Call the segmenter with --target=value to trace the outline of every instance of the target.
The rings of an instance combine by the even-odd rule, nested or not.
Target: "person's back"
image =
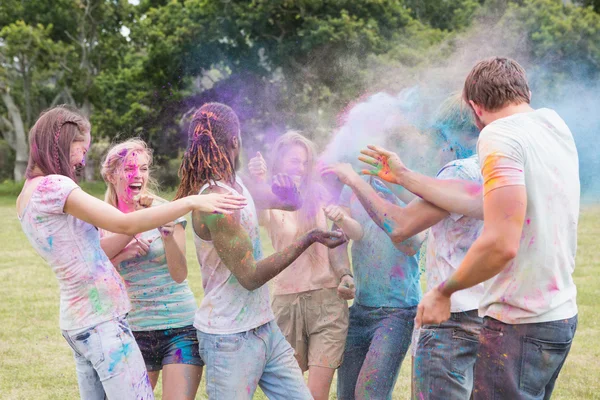
[[[231,271],[223,262],[219,256],[213,242],[209,240],[204,240],[194,231],[194,242],[196,246],[196,253],[201,268],[204,297],[196,314],[194,325],[199,331],[214,334],[227,334],[248,331],[273,320],[274,316],[270,305],[268,285],[264,285],[255,290],[249,291],[242,286]],[[262,248],[256,210],[252,197],[239,178],[235,181],[241,186],[243,191],[242,195],[248,199],[248,204],[240,212],[240,223],[251,239],[254,259],[258,261],[262,259]],[[222,182],[216,182],[216,185],[235,193],[235,189]],[[210,185],[206,184],[200,191],[200,194]]]
[[[501,149],[516,162],[513,166],[505,164],[504,168],[514,168],[516,185],[523,179],[526,185],[527,201],[526,218],[517,255],[506,268],[486,284],[487,290],[481,304],[481,312],[506,323],[536,323],[570,318],[577,314],[576,297],[576,288],[572,278],[575,265],[580,188],[578,158],[573,136],[567,126],[557,113],[549,109],[540,109],[532,112],[517,114],[494,121],[483,129],[480,137],[479,154],[486,161],[482,168],[493,168],[496,160],[493,154]],[[484,184],[485,194],[506,183],[506,178],[491,175]]]

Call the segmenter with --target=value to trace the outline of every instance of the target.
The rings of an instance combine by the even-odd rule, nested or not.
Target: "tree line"
[[[192,109],[207,101],[222,101],[234,107],[241,120],[244,137],[250,148],[259,148],[289,127],[303,129],[312,139],[326,138],[339,123],[337,116],[354,100],[370,90],[386,88],[380,72],[400,64],[406,71],[416,70],[453,50],[453,40],[479,20],[516,23],[527,32],[527,52],[547,67],[546,81],[553,82],[574,70],[590,79],[598,79],[600,68],[600,2],[596,0],[571,1],[549,0],[502,1],[498,0],[250,0],[115,0],[2,0],[0,8],[0,128],[4,142],[0,147],[0,165],[11,166],[0,178],[22,179],[27,160],[27,132],[42,110],[61,103],[73,104],[92,120],[94,139],[116,140],[141,135],[155,149],[158,163],[167,163],[185,144],[185,131]]]

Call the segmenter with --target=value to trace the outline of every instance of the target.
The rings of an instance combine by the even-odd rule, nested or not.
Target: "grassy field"
[[[15,197],[5,191],[0,198],[0,250],[0,291],[0,399],[78,399],[78,393],[74,363],[69,347],[62,337],[58,325],[58,286],[51,270],[33,250],[21,230],[14,206]],[[584,207],[580,218],[578,255],[575,279],[578,286],[579,326],[571,352],[558,381],[553,399],[600,399],[600,323],[598,318],[600,293],[600,240],[600,207]],[[189,282],[198,299],[202,298],[200,273],[196,262],[191,234],[188,229],[187,253],[190,267]],[[410,359],[404,362],[394,393],[394,399],[409,399]],[[197,398],[206,399],[203,380]],[[264,399],[263,393],[257,393],[255,399]],[[265,245],[267,251],[272,249],[267,241]],[[334,388],[330,399],[336,399]],[[160,399],[160,386],[155,393]]]

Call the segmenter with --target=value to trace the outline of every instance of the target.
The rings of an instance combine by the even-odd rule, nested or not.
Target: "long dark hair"
[[[240,125],[238,117],[232,109],[226,105],[219,103],[206,103],[195,112],[188,134],[188,145],[183,157],[179,171],[181,181],[176,194],[175,199],[198,193],[202,186],[208,182],[222,181],[232,184],[235,180],[235,171],[233,161],[229,159],[224,149],[232,138],[238,136],[240,129]]]

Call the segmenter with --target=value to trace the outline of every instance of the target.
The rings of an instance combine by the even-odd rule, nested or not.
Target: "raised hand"
[[[249,172],[253,179],[258,182],[262,183],[266,181],[267,167],[266,161],[265,161],[260,152],[257,152],[255,157],[249,160],[248,167]]]
[[[338,230],[334,231],[326,231],[318,229],[313,229],[309,234],[312,241],[317,242],[322,244],[329,248],[333,248],[337,247],[348,241],[343,232]]]
[[[169,223],[165,224],[158,228],[158,229],[160,233],[163,238],[171,237],[173,234],[175,225],[174,221]]]
[[[358,175],[354,170],[350,163],[337,163],[332,165],[321,168],[321,174],[323,176],[332,174],[336,176],[341,182],[345,184],[349,184],[350,180],[354,178],[358,177]]]
[[[244,208],[248,203],[246,198],[240,195],[230,194],[211,193],[209,194],[196,195],[190,196],[193,209],[198,211],[216,214],[231,214],[236,210]]]
[[[328,205],[323,209],[328,219],[336,223],[343,221],[345,214],[344,212],[339,206],[335,205]]]
[[[355,285],[353,277],[349,275],[344,275],[341,280],[338,286],[337,291],[339,297],[345,300],[350,300],[354,299],[355,295]]]
[[[136,195],[133,199],[135,203],[135,210],[138,210],[146,208],[151,207],[154,201],[154,197],[152,195],[145,193],[141,193],[143,194]]]
[[[408,170],[397,154],[374,145],[369,145],[367,149],[360,150],[362,155],[357,159],[371,166],[372,168],[363,170],[362,173],[364,174],[377,176],[386,181],[392,183],[397,184],[401,183],[400,176]]]
[[[279,198],[283,200],[292,204],[297,204],[300,198],[300,194],[298,189],[296,185],[290,176],[286,174],[278,174],[273,177],[273,181],[271,187],[272,192]]]

